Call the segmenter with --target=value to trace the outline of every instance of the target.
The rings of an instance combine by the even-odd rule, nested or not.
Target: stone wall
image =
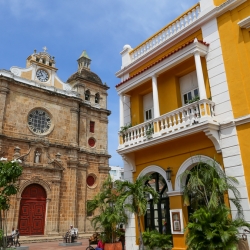
[[[45,190],[47,195],[45,223],[45,235],[52,235],[63,234],[69,227],[72,224],[79,228],[80,233],[93,231],[90,221],[91,218],[87,218],[86,207],[86,201],[92,199],[98,193],[100,186],[100,181],[105,179],[108,175],[109,169],[107,147],[107,126],[109,113],[106,109],[94,107],[86,103],[79,98],[65,96],[35,87],[25,85],[19,82],[0,79],[0,156],[6,157],[10,160],[20,158],[22,161],[23,173],[19,181],[20,188],[18,194],[11,198],[11,207],[8,213],[8,232],[12,226],[18,227],[20,204],[22,192],[28,185],[36,183],[42,186]],[[37,135],[30,130],[27,124],[29,112],[36,108],[40,108],[44,109],[51,115],[53,128],[51,132],[46,135]],[[86,182],[87,175],[95,176],[95,184],[89,188]],[[95,147],[89,147],[88,140],[92,136],[96,141]],[[90,120],[95,122],[95,130],[92,134],[89,129]],[[106,94],[102,98],[100,106],[106,106]],[[39,152],[39,161],[36,163],[36,153]],[[102,92],[106,92],[105,88]]]

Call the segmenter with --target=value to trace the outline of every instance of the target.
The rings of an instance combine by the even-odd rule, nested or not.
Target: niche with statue
[[[41,164],[42,162],[42,149],[40,148],[36,148],[34,152],[34,163],[37,164]]]

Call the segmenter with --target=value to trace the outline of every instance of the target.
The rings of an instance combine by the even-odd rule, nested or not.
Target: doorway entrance
[[[147,181],[146,184],[156,190],[159,195],[159,199],[158,204],[153,204],[153,202],[152,197],[148,196],[147,212],[144,219],[145,219],[145,229],[154,230],[156,230],[161,233],[166,234],[171,234],[170,220],[169,203],[169,198],[167,194],[168,190],[166,181],[165,180],[159,173],[155,172],[156,173],[151,174],[151,180]]]
[[[21,197],[19,217],[19,221],[18,225],[19,231],[21,235],[43,235],[44,233],[45,218],[46,206],[46,199],[47,197],[46,192],[43,187],[37,184],[32,184],[28,186],[24,189],[24,190]]]

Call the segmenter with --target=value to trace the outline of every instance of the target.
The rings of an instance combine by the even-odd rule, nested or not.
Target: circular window
[[[94,147],[96,142],[94,138],[89,138],[88,143],[90,147]]]
[[[41,109],[34,109],[28,116],[28,126],[33,133],[40,134],[44,134],[48,133],[51,127],[51,119],[49,114],[45,111]]]
[[[94,185],[95,181],[95,180],[94,176],[90,175],[87,177],[87,185],[90,186],[90,187]]]

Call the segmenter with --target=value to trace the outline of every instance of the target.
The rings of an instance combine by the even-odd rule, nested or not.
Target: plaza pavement
[[[82,242],[82,246],[67,247],[59,246],[59,242],[60,243],[63,241],[47,242],[29,243],[25,243],[20,246],[29,246],[29,250],[86,250],[86,249],[88,246],[88,239],[79,239],[81,240],[77,240],[77,242]]]

